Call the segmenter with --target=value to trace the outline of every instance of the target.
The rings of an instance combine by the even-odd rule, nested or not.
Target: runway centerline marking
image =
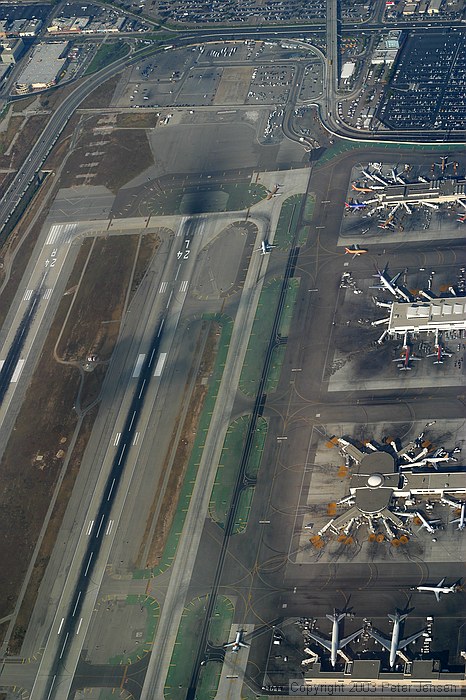
[[[87,564],[84,575],[86,578],[90,565],[91,561],[93,557],[93,552],[91,552]]]
[[[66,618],[62,617],[57,634],[59,635],[62,629],[64,623],[64,619]]]
[[[77,608],[82,592],[83,591],[79,591],[78,595],[74,608],[72,615],[72,617],[74,617],[76,612]]]

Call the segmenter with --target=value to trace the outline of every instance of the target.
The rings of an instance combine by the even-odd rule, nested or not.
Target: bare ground
[[[69,187],[89,183],[93,185],[103,185],[114,192],[154,163],[145,129],[119,129],[114,127],[115,122],[111,120],[104,123],[105,119],[101,116],[86,118],[82,132],[73,152],[70,156],[65,169],[61,178],[61,187]],[[96,150],[100,155],[91,156]],[[98,141],[99,147],[95,146]]]
[[[22,602],[20,607],[12,637],[8,650],[9,655],[19,655],[24,637],[35,603],[40,585],[51,555],[74,485],[80,466],[83,454],[90,436],[97,412],[96,407],[85,416],[64,478],[61,485],[55,505],[53,510]]]
[[[118,335],[127,292],[138,244],[136,235],[122,235],[96,240],[86,269],[57,349],[58,356],[65,362],[83,362],[89,354],[96,354],[101,362],[110,360]]]

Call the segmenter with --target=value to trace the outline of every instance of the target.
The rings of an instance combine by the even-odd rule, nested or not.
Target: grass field
[[[268,285],[263,287],[259,300],[256,313],[240,378],[239,387],[246,395],[255,396],[257,392],[276,311],[279,298],[282,280],[278,278],[272,280]]]
[[[191,677],[192,669],[197,649],[195,641],[198,636],[200,628],[204,621],[207,597],[198,597],[191,601],[184,609],[177,635],[164,690],[164,695],[167,700],[184,700],[187,688]],[[212,617],[209,633],[209,641],[216,646],[226,643],[233,619],[234,607],[230,599],[224,596],[218,596]],[[208,663],[202,670],[196,694],[196,700],[213,700],[216,694],[222,667],[221,663]]]
[[[281,249],[288,249],[293,239],[296,227],[298,223],[302,202],[304,195],[292,195],[283,202],[280,212],[279,220],[277,225],[273,242]]]
[[[209,506],[209,514],[212,520],[224,528],[230,507],[232,495],[235,487],[250,419],[250,415],[244,415],[234,421],[229,426],[223,447]],[[267,420],[259,417],[248,462],[246,466],[246,475],[251,478],[256,478],[260,467],[268,426]],[[253,494],[252,486],[241,495],[237,513],[237,520],[234,531],[240,533],[246,528],[250,505]],[[246,492],[250,492],[246,497]]]
[[[125,56],[129,53],[130,47],[125,42],[120,40],[113,43],[109,43],[101,44],[86,70],[84,76],[97,71]]]

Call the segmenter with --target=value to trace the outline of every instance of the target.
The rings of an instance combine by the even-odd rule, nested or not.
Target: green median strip
[[[207,602],[207,596],[196,598],[189,603],[184,610],[179,627],[169,667],[164,690],[164,697],[168,700],[185,700],[186,693],[191,677],[192,669],[197,650],[196,641],[204,618]],[[219,596],[214,609],[209,634],[209,640],[212,645],[220,647],[227,641],[233,618],[234,606],[230,599],[224,596]],[[202,670],[196,696],[196,700],[213,700],[217,691],[222,665],[215,662],[209,662]]]
[[[299,220],[302,202],[305,195],[301,194],[297,194],[289,197],[283,202],[280,213],[274,236],[273,243],[281,249],[286,249],[290,246],[294,236],[295,230]]]
[[[250,416],[244,415],[234,421],[229,426],[223,447],[209,506],[209,514],[212,520],[217,523],[220,527],[224,527],[230,509],[232,496],[236,483],[249,422]],[[257,422],[257,426],[246,470],[246,476],[251,479],[256,479],[259,469],[267,433],[268,423],[265,418],[260,417]],[[238,503],[236,524],[233,529],[233,534],[242,532],[246,529],[249,513],[255,487],[251,486],[243,490]]]
[[[221,333],[213,371],[209,383],[208,390],[199,422],[196,436],[179,497],[177,508],[161,559],[158,565],[152,569],[135,570],[132,577],[138,579],[148,578],[164,572],[171,564],[175,557],[178,544],[184,525],[196,479],[198,469],[202,456],[206,435],[209,428],[217,397],[218,392],[222,377],[230,342],[233,324],[232,319],[224,315],[209,315],[204,318],[217,322],[221,327]]]
[[[127,653],[113,657],[109,660],[109,665],[130,665],[137,662],[146,654],[151,653],[160,613],[160,607],[157,601],[153,597],[146,595],[128,595],[125,601],[126,605],[138,605],[146,611],[146,621],[144,633],[144,637],[140,640],[136,640],[136,645],[134,649]]]
[[[282,279],[274,279],[263,287],[261,292],[244,362],[239,382],[239,387],[244,394],[252,397],[256,396],[264,363],[271,332],[279,299]]]
[[[415,144],[411,143],[405,144],[401,142],[397,143],[382,143],[375,141],[372,144],[366,141],[364,142],[338,140],[335,144],[325,151],[316,163],[319,165],[326,164],[334,158],[345,153],[358,150],[367,150],[369,155],[375,150],[382,149],[404,151],[408,151],[435,152],[440,151],[444,154],[450,153],[452,155],[461,151],[466,147],[458,143],[453,147],[445,143],[439,144]]]

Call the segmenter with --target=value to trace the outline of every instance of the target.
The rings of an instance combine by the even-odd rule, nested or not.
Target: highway
[[[39,137],[32,147],[27,160],[23,163],[13,181],[4,194],[0,206],[0,233],[14,212],[28,187],[40,170],[47,157],[70,118],[81,102],[98,86],[144,56],[152,55],[163,51],[163,47],[154,47],[152,52],[145,47],[128,56],[118,60],[100,71],[82,80],[80,84],[56,109]],[[201,29],[197,32],[185,30],[172,40],[177,47],[187,46],[216,40],[221,36],[222,41],[235,41],[253,38],[273,39],[286,38],[301,38],[316,31],[325,32],[331,47],[332,58],[329,62],[329,81],[327,81],[327,110],[320,116],[333,132],[338,134],[339,128],[332,118],[327,119],[336,95],[338,63],[338,50],[337,3],[333,0],[328,0],[328,12],[326,26],[308,24],[297,27],[267,27],[227,29]],[[376,32],[383,30],[400,28],[409,29],[426,26],[419,22],[387,23],[364,24],[362,31],[360,23],[346,23],[341,31]],[[436,26],[463,27],[461,22],[445,22],[436,19]],[[407,139],[404,134],[384,134],[383,138],[394,140]],[[430,138],[429,134],[411,134],[409,138],[413,140],[416,136],[424,142]],[[346,129],[344,133],[350,136],[362,136],[361,132]],[[435,140],[443,140],[446,135],[442,132],[435,132]],[[370,134],[373,140],[378,139],[377,135]]]

